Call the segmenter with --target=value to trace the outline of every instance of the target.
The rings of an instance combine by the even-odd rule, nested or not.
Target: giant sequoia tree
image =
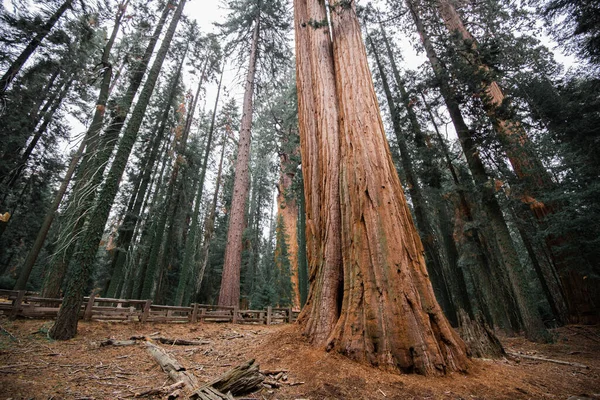
[[[367,62],[366,54],[353,1],[334,4],[330,17],[333,41],[333,65],[328,71],[334,71],[335,97],[339,113],[339,180],[330,183],[339,187],[339,197],[325,200],[321,205],[324,209],[339,207],[341,219],[342,274],[332,284],[341,288],[341,296],[323,297],[303,315],[303,324],[310,325],[322,321],[319,310],[331,310],[334,318],[319,331],[308,331],[309,337],[327,339],[318,342],[356,359],[393,370],[410,371],[425,374],[442,374],[448,371],[466,369],[468,364],[465,347],[444,316],[435,298],[425,266],[422,245],[415,228],[389,151]],[[319,67],[310,56],[314,51],[311,29],[325,29],[328,25],[323,18],[313,19],[311,11],[325,6],[316,0],[295,1],[296,15],[299,103],[317,102],[315,90],[324,80],[312,72]],[[326,263],[314,267],[311,261],[311,294],[331,288],[319,276],[320,270],[332,268]],[[310,179],[305,171],[305,192],[309,205],[311,193]],[[300,127],[311,122],[310,115],[300,113]],[[302,152],[310,154],[311,150],[305,136],[302,141]],[[323,135],[323,131],[300,129],[302,135],[312,134]],[[317,157],[318,165],[332,160]],[[304,167],[310,169],[310,161]]]

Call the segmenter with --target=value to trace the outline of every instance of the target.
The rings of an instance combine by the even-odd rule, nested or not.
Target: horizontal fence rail
[[[268,307],[262,310],[244,310],[237,307],[200,304],[193,303],[188,307],[160,305],[153,304],[151,300],[140,300],[103,298],[93,295],[85,297],[80,312],[80,318],[87,321],[92,320],[114,320],[148,322],[181,323],[212,322],[250,323],[269,325],[283,323],[292,323],[297,318],[298,312],[289,308]],[[33,318],[56,318],[63,299],[40,297],[38,293],[24,291],[0,290],[0,315],[6,315],[12,318],[20,317]]]

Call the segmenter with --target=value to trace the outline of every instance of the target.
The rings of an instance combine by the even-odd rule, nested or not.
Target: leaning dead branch
[[[583,364],[578,363],[574,362],[570,362],[566,361],[547,358],[538,356],[530,355],[526,355],[518,353],[511,352],[507,352],[508,355],[518,358],[528,359],[532,360],[549,362],[557,364],[566,365],[585,369],[589,369],[589,367]]]

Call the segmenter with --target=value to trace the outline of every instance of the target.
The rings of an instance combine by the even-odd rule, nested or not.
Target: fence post
[[[200,311],[200,315],[199,320],[202,324],[203,323],[206,315],[206,310],[205,308],[201,308]]]
[[[271,324],[272,312],[272,306],[268,306],[267,309],[266,325],[270,325]]]
[[[141,319],[142,324],[143,322],[144,324],[147,320],[150,312],[150,309],[152,301],[149,299],[145,302]]]
[[[92,317],[93,306],[95,301],[96,293],[92,292],[87,303],[84,313],[84,321],[90,321]]]
[[[198,322],[198,304],[196,303],[194,303],[191,305],[192,307],[191,322],[194,323]]]
[[[288,323],[292,323],[293,321],[293,312],[292,307],[288,307],[287,311],[288,317]]]
[[[239,308],[238,306],[234,306],[232,318],[232,322],[233,324],[237,323],[238,318],[238,314]]]
[[[13,303],[13,306],[10,318],[15,319],[18,315],[26,292],[25,290],[21,290],[17,292],[17,295]]]

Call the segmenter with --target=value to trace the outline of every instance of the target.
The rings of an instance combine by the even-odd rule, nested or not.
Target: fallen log
[[[583,364],[578,363],[574,362],[570,362],[566,361],[553,359],[537,356],[520,354],[521,353],[507,352],[505,353],[514,357],[534,360],[538,361],[542,361],[571,366],[585,369],[589,369],[589,367]]]
[[[128,346],[135,345],[142,341],[146,341],[150,340],[164,344],[173,345],[194,346],[210,344],[212,342],[202,341],[197,341],[182,339],[173,339],[161,337],[153,337],[149,338],[145,336],[132,336],[128,340],[124,340],[108,339],[100,342],[100,347],[109,346]]]
[[[210,344],[212,343],[208,341],[198,341],[182,339],[174,339],[162,337],[151,337],[150,339],[156,342],[163,344],[174,345],[194,346]],[[129,340],[143,340],[145,341],[149,339],[144,336],[132,336]]]
[[[161,367],[163,371],[167,373],[172,380],[176,382],[182,381],[186,390],[192,391],[199,387],[200,385],[196,377],[184,367],[175,359],[168,354],[164,349],[146,340],[145,344],[148,352]]]
[[[223,393],[231,392],[232,395],[239,395],[249,393],[259,388],[265,378],[259,371],[259,365],[255,363],[255,359],[252,359],[228,371],[219,377],[209,382],[193,393],[189,398],[196,400],[201,400],[210,399],[210,397],[205,397],[204,389],[211,387]]]

